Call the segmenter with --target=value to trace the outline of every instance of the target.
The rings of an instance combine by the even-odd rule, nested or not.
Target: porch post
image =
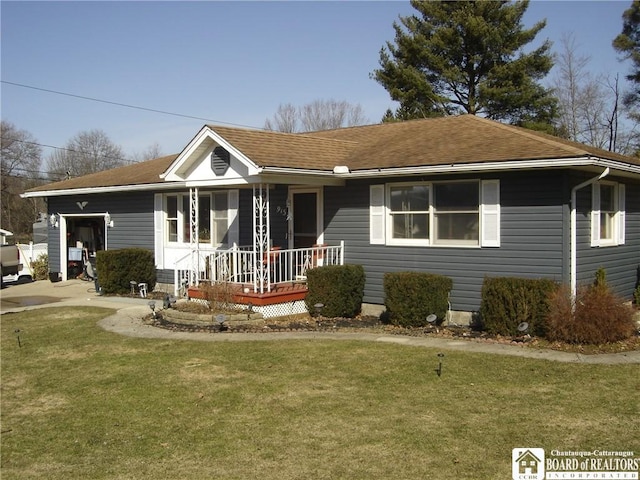
[[[192,285],[198,286],[200,277],[199,273],[200,269],[200,260],[198,234],[199,230],[198,221],[199,214],[198,195],[199,191],[197,187],[190,188],[190,224],[190,254],[191,256],[189,277],[189,284]]]
[[[269,249],[270,230],[269,207],[269,184],[261,184],[253,186],[253,202],[254,210],[253,227],[254,283],[254,292],[264,293],[266,284],[268,292],[271,290],[269,280],[270,276],[269,267],[269,262],[262,262]]]

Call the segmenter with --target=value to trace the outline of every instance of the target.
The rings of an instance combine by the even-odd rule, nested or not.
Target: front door
[[[290,192],[290,203],[292,211],[290,217],[289,234],[289,248],[306,248],[321,243],[322,231],[321,189],[314,188],[312,189],[292,189]]]

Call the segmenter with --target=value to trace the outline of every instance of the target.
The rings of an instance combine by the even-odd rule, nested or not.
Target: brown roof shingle
[[[159,158],[99,172],[83,176],[61,181],[41,186],[28,190],[28,192],[91,188],[130,185],[138,185],[158,183],[160,180],[159,175],[165,171],[177,157],[179,155],[175,154]]]
[[[518,127],[510,126],[471,115],[456,116],[363,126],[297,134],[216,126],[208,126],[258,166],[265,167],[317,170],[331,172],[335,166],[348,166],[351,171],[389,168],[546,159],[564,159],[593,156],[640,166],[640,159],[626,156]],[[179,155],[171,155],[165,157],[34,188],[28,192],[118,186],[161,183],[160,175],[165,172]]]
[[[355,141],[358,147],[349,158],[347,163],[351,170],[452,164],[580,157],[591,155],[640,165],[639,160],[522,128],[510,126],[471,115],[463,115],[431,119],[427,119],[316,132],[309,134],[316,137]]]
[[[343,165],[349,155],[358,147],[358,143],[345,139],[336,139],[300,134],[295,134],[214,126],[208,126],[239,150],[246,156],[259,166],[308,169],[315,170],[332,170],[335,165]]]

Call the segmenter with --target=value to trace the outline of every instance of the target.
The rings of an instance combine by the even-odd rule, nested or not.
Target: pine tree
[[[523,47],[530,43],[545,26],[545,21],[539,22],[530,29],[524,29],[521,20],[528,6],[528,0],[514,2],[502,1],[426,1],[412,0],[411,4],[418,14],[400,18],[400,23],[394,22],[395,42],[389,42],[380,50],[380,67],[370,75],[379,82],[400,105],[394,116],[398,119],[419,118],[464,113],[477,114],[519,125],[532,126],[542,124],[548,129],[555,114],[556,101],[549,91],[538,83],[550,70],[553,64],[550,52],[551,43],[547,40],[538,48],[528,53],[522,53]]]
[[[613,47],[627,59],[631,60],[633,64],[633,70],[625,77],[635,85],[634,91],[625,98],[625,103],[629,106],[638,106],[640,103],[640,0],[634,0],[629,8],[623,14],[623,27],[622,31],[613,41]]]

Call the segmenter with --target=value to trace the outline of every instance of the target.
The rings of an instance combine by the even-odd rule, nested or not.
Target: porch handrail
[[[210,252],[200,252],[200,271],[195,274],[198,281],[223,282],[241,284],[257,293],[264,293],[279,284],[302,282],[306,282],[306,274],[309,269],[320,266],[344,264],[344,240],[338,245],[315,245],[311,247],[286,249],[272,248],[261,256],[250,246],[242,246],[234,245],[227,249]],[[192,276],[190,271],[192,252],[175,261],[174,288],[176,297],[184,296]]]
[[[211,253],[207,262],[210,267],[209,280],[214,281],[224,281],[242,284],[256,292],[270,291],[273,286],[280,284],[306,281],[306,273],[308,269],[326,265],[344,265],[344,241],[335,246],[323,245],[316,245],[312,247],[287,249],[272,248],[261,257],[250,247],[245,248],[237,247],[226,250]]]
[[[199,252],[190,252],[176,260],[174,265],[174,295],[179,298],[185,296],[187,287],[189,287],[195,277],[197,283],[208,280],[206,271],[206,267],[208,258],[207,252]],[[194,266],[193,257],[196,253],[199,256],[198,261],[194,263],[199,266],[199,272],[192,272],[193,264]]]

